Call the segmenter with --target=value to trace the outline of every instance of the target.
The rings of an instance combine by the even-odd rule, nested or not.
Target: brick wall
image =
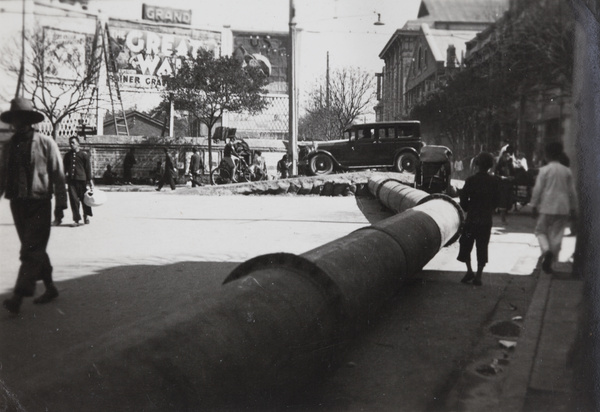
[[[94,179],[100,180],[109,163],[120,180],[123,176],[123,162],[126,154],[133,146],[137,163],[132,170],[133,182],[138,184],[149,183],[158,160],[164,164],[164,147],[167,147],[182,176],[187,170],[193,147],[197,147],[204,157],[204,163],[208,167],[208,143],[206,138],[150,138],[143,136],[105,136],[91,136],[86,139],[81,138],[81,148],[91,154]],[[278,140],[246,140],[252,150],[261,150],[269,168],[269,173],[275,170],[275,164],[286,150],[286,142]],[[221,160],[224,142],[212,143],[213,157],[213,164],[211,169],[217,166]],[[68,138],[58,138],[57,142],[62,154],[69,150]],[[205,166],[205,170],[208,174],[209,168]]]

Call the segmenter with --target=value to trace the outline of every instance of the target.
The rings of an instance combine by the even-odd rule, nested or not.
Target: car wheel
[[[331,174],[334,170],[334,164],[333,159],[329,156],[325,154],[319,153],[321,154],[317,154],[310,159],[309,167],[310,167],[311,174],[316,175],[324,175]]]
[[[401,172],[416,173],[416,167],[418,162],[418,158],[415,154],[411,153],[401,153],[396,159],[394,164],[394,168],[397,172]]]

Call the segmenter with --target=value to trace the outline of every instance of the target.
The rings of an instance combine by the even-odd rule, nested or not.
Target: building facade
[[[558,141],[565,142],[573,129],[571,84],[572,80],[569,67],[575,56],[567,54],[569,48],[564,48],[563,39],[557,36],[533,37],[533,32],[531,38],[533,42],[547,41],[543,46],[546,50],[545,55],[550,55],[558,51],[567,53],[560,57],[563,63],[553,66],[547,65],[537,68],[529,62],[530,71],[525,75],[532,81],[516,85],[517,91],[507,111],[512,114],[507,120],[508,128],[500,124],[496,127],[501,135],[495,136],[495,140],[509,141],[525,156],[529,164],[540,165],[543,161],[543,146],[550,141]],[[507,65],[515,63],[508,61],[506,50],[502,43],[511,36],[515,28],[530,30],[537,26],[541,34],[547,26],[556,32],[569,33],[571,25],[574,20],[570,6],[559,0],[540,0],[536,4],[523,0],[512,0],[509,9],[502,18],[468,42],[465,57],[465,64],[470,68],[489,73],[490,77],[497,73],[507,69]],[[542,75],[543,71],[559,73],[551,78]],[[533,56],[525,56],[525,61],[536,58]]]
[[[428,24],[423,23],[414,44],[413,54],[409,71],[406,77],[406,83],[404,100],[406,109],[409,110],[427,98],[429,94],[444,86],[453,73],[461,68],[464,59],[465,41],[472,38],[477,32],[464,30],[447,30],[431,29]]]
[[[483,30],[499,18],[508,7],[508,0],[422,0],[416,20],[408,21],[403,28],[394,33],[381,52],[379,56],[384,62],[384,69],[377,77],[378,103],[375,109],[377,121],[405,120],[410,112],[411,104],[407,100],[408,87],[407,80],[409,76],[413,77],[411,85],[413,101],[419,90],[431,90],[432,84],[430,78],[424,76],[425,72],[433,70],[433,62],[424,60],[434,58],[438,61],[446,61],[446,48],[442,52],[444,57],[440,58],[438,50],[442,49],[444,44],[449,45],[449,41],[443,41],[442,37],[452,37],[452,32],[461,33],[460,37],[452,40],[455,50],[464,50],[464,43],[471,38],[463,38],[468,33],[476,33]],[[417,71],[424,84],[416,84]],[[457,58],[461,59],[461,54],[457,52]],[[424,32],[423,23],[427,27]],[[440,41],[435,40],[440,35]]]

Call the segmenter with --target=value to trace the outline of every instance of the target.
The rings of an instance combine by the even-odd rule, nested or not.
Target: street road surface
[[[70,210],[66,211],[62,226],[53,228],[48,249],[54,269],[54,280],[59,281],[93,274],[99,270],[116,266],[145,264],[158,265],[187,261],[240,262],[262,254],[278,252],[302,253],[368,225],[370,219],[378,220],[388,216],[374,199],[347,197],[289,196],[206,196],[186,195],[164,192],[107,192],[107,203],[95,209],[89,225],[73,228]],[[18,255],[20,244],[13,224],[8,201],[4,198],[0,202],[0,236],[2,240],[0,278],[0,293],[10,290],[14,285],[19,264]]]
[[[210,196],[180,195],[176,192],[108,192],[108,202],[95,210],[90,224],[72,229],[69,209],[61,227],[53,228],[48,249],[54,269],[54,276],[57,281],[91,275],[99,270],[117,266],[141,264],[160,265],[188,261],[240,262],[265,253],[284,252],[300,254],[389,216],[389,212],[383,211],[375,199],[360,197],[278,196]],[[491,242],[500,246],[490,248],[490,262],[485,272],[530,275],[538,257],[537,243],[531,231],[518,233],[496,225]],[[0,202],[0,236],[1,242],[0,294],[13,288],[19,264],[18,258],[19,244],[7,200],[3,198]],[[441,251],[425,268],[430,270],[464,271],[464,265],[455,260],[459,246],[455,243]]]

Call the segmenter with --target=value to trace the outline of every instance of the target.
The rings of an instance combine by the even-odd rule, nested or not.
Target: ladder
[[[124,135],[129,136],[129,130],[126,118],[126,114],[124,109],[119,86],[118,73],[115,61],[110,45],[110,37],[108,23],[106,23],[104,32],[102,37],[103,51],[106,66],[108,86],[114,124],[116,135]],[[118,107],[115,107],[115,96],[117,100]]]
[[[89,102],[85,111],[85,113],[81,113],[79,121],[78,120],[80,130],[78,130],[77,134],[87,140],[87,133],[93,134],[97,134],[97,128],[93,126],[88,126],[88,121],[91,109],[95,104],[96,108],[96,112],[95,117],[97,120],[98,112],[97,108],[98,106],[98,91],[97,86],[93,86],[92,93],[91,91]]]

